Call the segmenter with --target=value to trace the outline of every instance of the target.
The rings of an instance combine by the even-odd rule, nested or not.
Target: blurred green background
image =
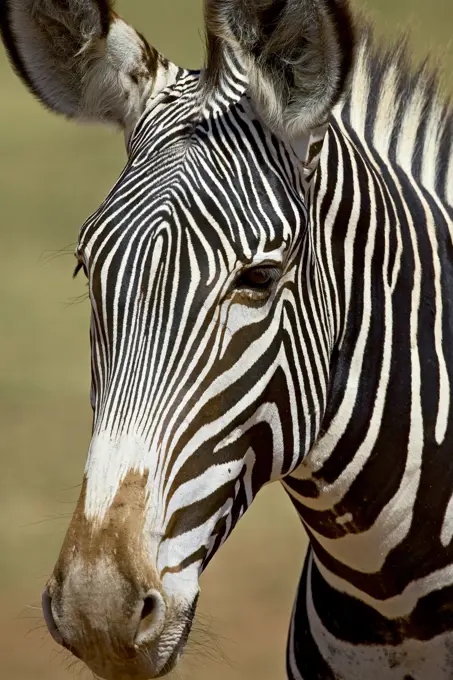
[[[39,608],[40,592],[53,565],[78,493],[89,439],[90,424],[89,383],[89,302],[77,299],[87,291],[82,277],[72,282],[71,275],[75,262],[72,253],[79,225],[100,203],[125,163],[122,135],[100,127],[77,126],[51,115],[32,99],[10,70],[2,51],[0,55],[0,314],[0,453],[0,678],[11,680],[66,680],[71,672],[86,673],[53,645],[42,624]],[[179,672],[183,677],[206,680],[215,674],[218,680],[284,680],[284,644],[305,543],[302,530],[282,491],[276,487],[265,490],[202,578],[201,618]],[[201,64],[203,56],[201,0],[122,0],[117,9],[167,56],[181,65],[195,67]],[[445,67],[447,89],[453,84],[453,51],[450,44],[453,26],[453,0],[369,0],[355,5],[370,12],[379,32],[387,38],[399,30],[411,29],[415,54],[422,56],[431,50]]]

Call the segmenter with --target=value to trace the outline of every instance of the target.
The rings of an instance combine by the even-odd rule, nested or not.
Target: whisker
[[[38,631],[45,632],[47,629],[47,627],[45,623],[42,624],[37,626],[29,629],[25,634],[24,637],[26,638],[32,634],[36,633]]]
[[[52,653],[51,657],[51,661],[54,662],[60,657],[63,655],[66,658],[67,649],[66,651],[64,648],[57,647],[53,647],[51,651]]]
[[[62,487],[61,491],[68,491],[80,488],[82,487],[82,483],[79,483],[74,485]]]
[[[19,526],[20,529],[27,528],[33,526],[35,526],[49,522],[52,522],[56,520],[65,519],[72,516],[73,513],[62,513],[62,514],[51,517],[43,518],[43,519],[28,523]]]
[[[72,243],[67,245],[60,249],[54,250],[44,250],[41,254],[38,259],[38,264],[47,264],[57,258],[62,256],[69,255],[73,256],[77,243]]]
[[[204,665],[204,661],[208,660],[217,663],[228,666],[232,669],[232,664],[225,651],[222,646],[222,642],[226,642],[227,638],[215,632],[214,618],[208,614],[198,613],[194,621],[191,635],[189,638],[185,653],[190,660],[190,664],[193,665],[193,660],[196,659],[196,666]]]
[[[37,580],[43,581],[42,580],[46,581],[50,578],[51,574],[52,573],[46,572],[48,573],[42,573],[33,577]]]
[[[36,605],[25,605],[24,609],[28,609],[41,611],[41,607]]]
[[[82,294],[81,295],[70,298],[69,299],[66,303],[63,303],[66,308],[68,308],[71,306],[83,303],[84,302],[89,299],[89,294],[90,293],[86,292]]]

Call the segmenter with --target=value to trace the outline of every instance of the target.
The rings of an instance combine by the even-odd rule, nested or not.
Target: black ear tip
[[[1,38],[6,50],[7,55],[12,66],[16,73],[35,95],[38,95],[34,90],[33,86],[19,52],[15,37],[13,33],[11,11],[11,0],[3,0],[0,5],[0,32]]]
[[[112,17],[113,11],[113,3],[109,0],[96,0],[98,5],[100,14],[101,34],[101,39],[107,36]]]
[[[19,45],[19,41],[15,33],[13,13],[14,9],[12,0],[3,0],[0,4],[0,35],[12,68],[28,89],[40,102],[50,109],[54,110],[52,103],[48,97],[37,88],[28,70],[24,59],[21,53]]]

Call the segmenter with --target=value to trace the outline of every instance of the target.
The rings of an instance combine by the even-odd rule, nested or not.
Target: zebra
[[[124,171],[101,206],[82,226],[76,251],[77,266],[88,278],[90,296],[93,430],[80,497],[43,598],[44,617],[52,637],[106,680],[144,680],[165,674],[178,662],[188,638],[199,595],[199,577],[265,483],[282,482],[310,539],[291,619],[286,664],[290,680],[445,680],[453,677],[453,420],[452,416],[453,266],[453,115],[428,67],[411,70],[404,47],[382,49],[365,20],[354,16],[345,0],[205,0],[207,64],[200,72],[176,67],[115,13],[108,0],[5,0],[0,11],[1,34],[13,66],[30,90],[52,110],[71,118],[115,123],[124,133],[128,157]]]

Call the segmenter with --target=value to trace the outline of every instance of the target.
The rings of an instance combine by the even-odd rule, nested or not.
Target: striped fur
[[[197,74],[182,73],[143,118],[131,142],[129,164],[109,198],[82,229],[79,250],[91,277],[95,431],[87,472],[87,516],[95,520],[105,512],[122,477],[132,467],[149,470],[153,531],[160,535],[158,568],[164,579],[204,568],[264,482],[281,477],[310,535],[311,547],[299,590],[288,647],[288,670],[290,678],[399,679],[450,678],[453,618],[449,604],[453,586],[453,475],[449,461],[452,443],[450,283],[452,218],[452,116],[437,96],[434,81],[423,71],[411,77],[400,52],[377,57],[367,36],[360,45],[350,91],[333,113],[314,180],[305,187],[292,149],[260,125],[243,94],[244,80],[233,66],[209,108],[197,108]],[[267,260],[283,271],[269,298],[263,301],[231,284],[244,268]],[[121,444],[118,458],[94,449],[105,434]]]
[[[319,260],[338,339],[330,361],[330,385],[325,414],[318,440],[298,470],[284,482],[309,533],[311,546],[295,607],[288,649],[288,670],[291,678],[402,679],[452,678],[453,513],[450,451],[453,443],[451,389],[453,366],[449,350],[452,332],[450,291],[453,208],[451,198],[453,119],[450,111],[438,97],[435,80],[424,70],[411,77],[402,52],[376,56],[367,37],[360,47],[349,96],[336,109],[324,148],[312,195],[310,222],[321,237]]]
[[[453,115],[438,95],[436,81],[425,68],[412,76],[403,51],[377,52],[367,30],[358,44],[351,74],[352,32],[345,3],[338,0],[256,2],[262,15],[275,10],[273,20],[256,27],[258,12],[241,20],[244,2],[207,3],[209,66],[203,74],[165,67],[165,85],[154,90],[128,143],[128,164],[106,200],[82,227],[76,254],[89,279],[91,306],[93,433],[80,500],[49,587],[47,614],[51,630],[102,676],[141,679],[159,674],[172,667],[186,642],[197,599],[199,576],[265,483],[281,479],[309,535],[310,544],[291,620],[286,667],[290,680],[446,680],[453,677],[453,472],[452,357]],[[281,25],[293,36],[288,17],[294,7],[302,12],[303,37],[315,75],[325,71],[325,54],[333,55],[324,89],[302,102],[298,121],[293,105],[310,84],[296,68],[306,55],[281,67],[288,52],[271,53]],[[131,612],[151,589],[158,611],[151,640],[142,630],[135,639],[136,608],[122,627],[125,601]],[[343,45],[337,11],[351,34]],[[322,27],[319,44],[309,42],[314,25]],[[263,25],[272,39],[260,53]],[[131,643],[119,661],[125,629]],[[114,597],[107,597],[106,583],[115,584]]]

